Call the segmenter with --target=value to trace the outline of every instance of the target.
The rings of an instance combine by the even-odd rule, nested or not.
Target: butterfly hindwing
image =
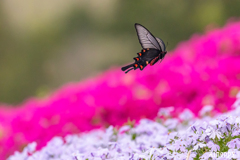
[[[151,66],[155,64],[159,59],[159,57],[155,57],[150,63]]]
[[[166,51],[166,47],[165,44],[162,39],[156,37],[156,41],[157,39],[159,46],[160,44],[161,50],[162,51],[166,52],[164,51]]]

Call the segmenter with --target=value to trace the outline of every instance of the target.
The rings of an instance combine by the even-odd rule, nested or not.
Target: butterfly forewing
[[[152,48],[156,49],[161,50],[161,48],[158,42],[154,36],[144,27],[141,25],[136,23],[135,26],[139,40],[140,44],[141,44],[142,48]]]

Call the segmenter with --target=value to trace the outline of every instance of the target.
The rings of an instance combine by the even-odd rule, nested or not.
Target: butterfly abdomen
[[[137,57],[132,58],[136,61],[134,62],[137,62],[141,59],[138,57]]]

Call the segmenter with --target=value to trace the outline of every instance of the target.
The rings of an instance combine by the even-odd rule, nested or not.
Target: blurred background
[[[150,2],[141,0],[137,1],[105,0],[14,0],[1,0],[0,5],[0,102],[5,103],[16,104],[20,103],[25,99],[32,96],[42,97],[55,89],[68,82],[79,81],[97,74],[112,67],[119,67],[133,61],[132,59],[141,49],[134,26],[136,22],[141,24],[148,28],[155,36],[159,37],[168,43],[167,50],[171,50],[181,41],[187,40],[193,33],[203,33],[206,29],[214,27],[220,27],[224,25],[228,19],[240,16],[240,0],[228,0],[209,1],[195,0],[187,0],[176,3],[174,0],[162,1],[154,0]]]

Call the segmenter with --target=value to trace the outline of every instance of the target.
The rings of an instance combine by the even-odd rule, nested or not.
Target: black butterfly
[[[141,52],[137,53],[138,55],[138,57],[132,58],[136,61],[135,62],[131,64],[121,68],[123,72],[124,71],[127,70],[125,73],[129,72],[130,70],[140,68],[140,70],[143,70],[149,63],[151,66],[155,64],[158,60],[163,59],[167,52],[166,49],[164,42],[159,38],[154,37],[146,28],[141,25],[136,23],[135,26],[137,33],[139,41],[142,47],[143,48]],[[128,70],[126,69],[131,68]]]

